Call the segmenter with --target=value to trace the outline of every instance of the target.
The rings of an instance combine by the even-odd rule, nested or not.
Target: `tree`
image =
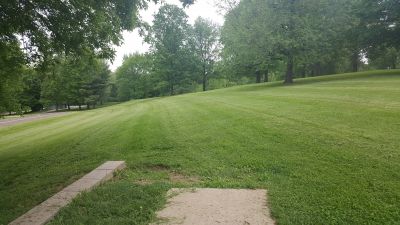
[[[190,37],[190,27],[187,21],[187,14],[180,8],[178,6],[165,4],[161,7],[159,11],[155,16],[152,26],[146,39],[151,45],[151,51],[154,56],[155,73],[168,83],[169,94],[173,95],[181,92],[185,92],[185,88],[193,82],[193,70],[195,61],[189,37]],[[182,90],[177,90],[178,87]]]
[[[66,85],[68,85],[68,82],[66,82],[66,78],[63,72],[63,67],[65,64],[65,62],[62,62],[49,66],[44,76],[41,86],[41,102],[44,106],[48,106],[55,105],[57,111],[61,104],[66,104],[68,100],[66,92]]]
[[[155,83],[156,83],[155,79],[152,75],[152,62],[151,55],[143,55],[136,54],[125,57],[122,65],[115,71],[116,78],[117,96],[120,101],[125,101],[133,99],[139,99],[153,96],[156,87]]]
[[[23,85],[21,75],[23,72],[23,66],[25,62],[22,51],[18,48],[18,43],[16,40],[10,41],[11,42],[5,43],[0,42],[0,114],[6,112],[21,112],[21,107],[19,99],[21,93],[23,89]]]
[[[281,61],[286,64],[284,79],[286,83],[292,83],[293,81],[295,70],[300,71],[300,75],[304,77],[309,67],[314,67],[313,70],[320,74],[320,70],[316,69],[321,67],[321,64],[329,64],[336,53],[333,45],[345,22],[343,14],[342,5],[345,0],[332,1],[320,0],[290,0],[286,1],[282,0],[243,0],[233,9],[226,16],[226,21],[222,30],[222,38],[224,45],[224,60],[228,59],[233,65],[237,65],[244,72],[254,74],[255,71],[257,83],[261,81],[262,72],[267,79],[269,69],[281,70]]]
[[[345,33],[345,37],[349,39],[347,42],[351,49],[357,46],[357,48],[353,55],[352,63],[353,71],[357,71],[361,56],[366,56],[379,68],[387,67],[396,68],[396,52],[400,47],[400,42],[398,37],[400,36],[400,5],[398,0],[373,1],[363,0],[351,2],[351,11],[353,14],[354,20],[358,22]],[[383,62],[387,59],[387,63]]]
[[[207,81],[208,77],[213,71],[214,64],[218,56],[219,46],[219,29],[217,25],[212,23],[212,22],[200,17],[196,19],[193,30],[195,52],[200,62],[201,67],[202,81],[203,91],[206,91],[207,87]]]
[[[106,97],[105,95],[106,93],[107,83],[110,75],[110,71],[107,64],[104,60],[94,59],[86,70],[82,71],[82,73],[86,73],[86,77],[85,81],[82,86],[85,92],[84,100],[89,110],[91,105],[95,108],[98,103],[102,104]]]
[[[313,0],[306,0],[302,1],[296,0],[291,0],[287,1],[278,1],[279,5],[274,1],[269,1],[267,5],[275,11],[269,19],[274,25],[271,34],[273,36],[274,44],[277,48],[278,53],[282,55],[286,62],[286,71],[284,83],[289,84],[293,82],[295,63],[297,58],[302,56],[314,48],[319,47],[316,43],[323,43],[324,38],[320,34],[324,34],[324,32],[321,33],[321,28],[329,27],[328,21],[324,14],[329,5],[329,1]]]
[[[160,2],[156,0],[125,0],[85,1],[26,0],[28,1],[2,1],[0,5],[0,87],[0,112],[7,111],[15,111],[20,108],[22,85],[21,71],[24,65],[30,67],[32,66],[46,68],[54,70],[54,61],[61,56],[73,57],[89,51],[99,57],[112,59],[114,55],[114,45],[119,45],[122,40],[122,31],[132,29],[143,24],[139,21],[138,14],[139,10],[146,8],[149,1]],[[43,92],[45,93],[59,81],[48,80],[52,76],[48,75],[44,86],[49,87]],[[180,0],[184,6],[192,4],[194,0]],[[48,95],[45,99],[52,96]]]
[[[86,104],[88,108],[102,102],[105,98],[105,91],[107,87],[107,83],[110,72],[106,63],[92,55],[89,51],[80,56],[70,57],[59,57],[60,62],[53,65],[47,74],[46,74],[42,84],[42,102],[47,105],[56,104],[56,109],[63,104],[69,108],[69,105],[74,104],[80,106]]]
[[[383,43],[390,46],[396,47],[400,47],[400,4],[398,0],[371,1],[365,0],[355,1],[353,9],[357,14],[357,15],[364,24],[364,29],[369,35],[364,37],[368,42],[368,46],[375,46],[380,45]]]
[[[394,47],[388,47],[384,45],[382,45],[374,48],[370,48],[367,56],[369,61],[369,65],[373,67],[373,68],[382,69],[396,69],[399,63],[400,59],[400,51]]]
[[[43,105],[40,101],[41,95],[41,86],[42,82],[41,78],[40,73],[32,68],[27,67],[29,68],[24,69],[24,72],[22,76],[23,88],[23,90],[19,99],[20,102],[22,107],[28,108],[32,111],[35,112],[39,111],[43,109]]]
[[[255,72],[256,74],[256,82],[261,82],[261,73],[264,73],[267,78],[268,72],[278,57],[274,53],[273,39],[270,33],[274,25],[268,21],[272,12],[265,1],[242,1],[234,8],[226,14],[226,20],[222,30],[221,38],[224,45],[223,54],[223,60],[234,68],[232,72],[235,72],[241,74],[249,74],[252,78]]]
[[[2,1],[0,8],[1,13],[0,28],[0,42],[4,44],[17,39],[21,39],[24,43],[24,48],[30,52],[30,61],[47,59],[52,57],[54,53],[80,53],[82,45],[103,57],[108,58],[112,58],[114,53],[113,45],[119,45],[122,39],[121,31],[126,30],[132,30],[135,26],[139,25],[138,11],[147,7],[147,3],[151,0],[129,0],[79,1],[28,0],[30,1]],[[194,0],[180,0],[185,5],[192,4]]]
[[[239,4],[240,0],[220,0],[215,3],[215,5],[218,9],[220,14],[225,14],[230,11],[232,10]]]

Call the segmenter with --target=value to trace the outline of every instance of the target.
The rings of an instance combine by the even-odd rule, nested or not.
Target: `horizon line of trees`
[[[183,8],[175,5],[163,4],[155,15],[151,26],[140,20],[138,11],[147,7],[148,0],[116,2],[112,1],[74,3],[74,2],[33,1],[17,3],[8,2],[1,6],[5,20],[0,21],[0,54],[0,115],[5,112],[37,111],[51,105],[57,106],[86,105],[88,109],[106,101],[120,101],[201,91],[255,82],[282,81],[288,85],[296,78],[372,69],[398,68],[400,59],[400,5],[397,0],[373,1],[361,0],[222,0],[217,4],[225,14],[225,22],[222,27],[200,17],[191,25]],[[151,46],[149,53],[126,56],[122,65],[112,74],[105,61],[113,58],[115,53],[112,46],[122,42],[122,31],[131,29],[140,27],[146,42]],[[180,0],[185,7],[195,2],[192,0]]]
[[[187,16],[181,8],[173,5],[163,5],[155,16],[152,26],[147,26],[146,40],[151,46],[151,51],[146,54],[135,54],[126,57],[122,66],[116,70],[115,75],[117,94],[117,99],[122,100],[177,94],[217,88],[246,83],[281,80],[287,84],[293,83],[294,78],[299,78],[371,69],[396,69],[400,60],[400,31],[400,7],[394,0],[372,2],[367,0],[338,0],[334,1],[324,0],[223,0],[218,5],[226,12],[224,25],[220,27],[199,17],[192,27],[187,21]]]
[[[209,88],[209,79],[215,77],[214,65],[219,55],[220,48],[219,41],[219,26],[212,22],[200,17],[196,19],[193,26],[188,23],[188,17],[182,8],[175,5],[164,4],[155,15],[152,26],[146,26],[145,41],[151,45],[149,53],[143,54],[135,54],[126,56],[122,65],[115,72],[115,82],[117,90],[117,99],[122,100],[179,94],[201,90],[205,91]]]
[[[105,60],[113,59],[115,55],[114,46],[122,44],[122,31],[129,31],[141,26],[142,22],[139,16],[139,11],[147,8],[149,2],[159,3],[154,0],[117,1],[110,0],[98,1],[68,1],[33,0],[29,1],[3,1],[0,7],[1,15],[0,28],[0,117],[6,112],[17,113],[40,110],[46,105],[71,104],[93,106],[100,103],[106,98],[103,93],[110,89],[108,81],[109,73]],[[179,0],[184,7],[193,4],[194,0]]]
[[[282,79],[287,83],[292,83],[295,77],[314,76],[344,72],[356,72],[363,68],[371,67],[384,69],[389,68],[395,69],[399,63],[400,33],[400,3],[395,0],[376,1],[362,0],[300,0],[224,0],[231,6],[226,15],[221,38],[224,45],[223,52],[223,57],[229,65],[230,71],[238,73],[251,73],[258,70],[268,78],[268,73],[275,71],[283,75]],[[367,59],[368,65],[364,64]]]
[[[13,81],[7,84],[3,91],[9,91],[1,94],[6,97],[2,99],[0,107],[0,113],[6,113],[10,114],[14,113],[21,114],[25,112],[36,111],[40,111],[44,109],[53,109],[57,111],[60,109],[66,109],[70,110],[72,105],[80,108],[84,105],[86,109],[95,108],[97,104],[101,104],[107,100],[109,89],[109,78],[111,73],[106,62],[89,54],[88,56],[84,54],[79,56],[58,56],[53,63],[47,66],[45,70],[35,69],[28,67],[20,67],[19,72],[20,76],[15,76]]]

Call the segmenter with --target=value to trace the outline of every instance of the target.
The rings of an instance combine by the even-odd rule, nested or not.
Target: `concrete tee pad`
[[[56,215],[60,209],[68,204],[80,193],[84,191],[88,191],[100,184],[112,178],[114,172],[120,170],[124,169],[126,165],[124,161],[108,161],[75,182],[29,211],[9,224],[10,225],[41,225],[46,223],[52,219]]]
[[[276,224],[271,217],[267,205],[267,190],[226,189],[221,189],[199,188],[197,189],[171,189],[168,194],[170,198],[165,208],[157,213],[159,221],[155,224],[174,225],[271,225]]]

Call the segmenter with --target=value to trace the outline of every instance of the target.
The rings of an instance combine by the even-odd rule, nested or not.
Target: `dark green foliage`
[[[1,18],[0,23],[0,114],[6,111],[13,112],[20,112],[24,106],[29,106],[35,110],[40,109],[41,105],[37,101],[38,85],[38,80],[30,79],[22,81],[22,67],[41,67],[41,73],[53,73],[57,59],[61,56],[76,57],[89,52],[97,57],[110,59],[114,57],[114,45],[120,45],[122,37],[122,31],[131,30],[141,24],[138,17],[138,10],[147,8],[147,3],[152,0],[137,0],[71,1],[33,0],[31,1],[2,1],[0,5]],[[78,101],[93,104],[104,99],[104,93],[98,92],[104,84],[103,79],[84,82],[86,93],[79,94],[87,96]],[[57,80],[47,82],[44,86],[48,88],[59,88],[56,82],[62,82],[55,73],[53,77]],[[62,97],[66,93],[60,93],[53,97],[56,102],[63,98],[70,98],[72,94]],[[192,4],[194,0],[181,0],[182,4],[186,6]],[[52,95],[47,89],[41,92]],[[32,85],[31,88],[25,85]],[[47,78],[52,77],[47,74]],[[158,0],[152,2],[159,2]]]
[[[21,94],[20,101],[22,106],[28,107],[31,111],[35,112],[39,111],[43,109],[43,104],[40,102],[41,98],[41,89],[42,81],[40,77],[38,72],[34,70],[29,68],[30,69],[26,69],[24,73],[22,78],[23,84],[23,90]]]
[[[208,81],[209,77],[213,75],[214,71],[214,65],[217,59],[219,51],[219,27],[211,22],[200,17],[197,18],[193,27],[193,39],[194,49],[195,55],[198,61],[196,64],[201,75],[200,82],[202,83],[203,91],[207,90]]]
[[[384,43],[388,44],[392,46],[400,47],[400,25],[400,4],[398,0],[372,1],[365,0],[361,1],[355,1],[354,6],[354,10],[362,21],[364,26],[364,30],[369,35],[365,37],[366,44],[374,46],[378,46]]]
[[[240,77],[246,76],[255,77],[257,73],[261,75],[272,72],[285,75],[285,82],[291,83],[293,77],[315,76],[350,71],[357,71],[366,67],[365,62],[366,57],[370,57],[372,64],[368,68],[383,68],[376,63],[372,63],[376,59],[381,58],[390,62],[378,64],[392,64],[386,67],[395,68],[396,60],[393,51],[378,50],[394,48],[398,50],[399,36],[395,36],[399,31],[399,4],[397,0],[379,1],[372,1],[362,0],[358,1],[346,0],[330,1],[324,0],[320,1],[312,0],[301,1],[297,0],[282,1],[266,0],[243,0],[229,8],[222,31],[222,40],[224,44],[223,57],[224,64]],[[286,64],[283,68],[282,63]]]
[[[152,76],[152,61],[151,55],[133,55],[125,57],[122,67],[121,65],[115,73],[116,78],[117,96],[120,101],[125,101],[133,99],[139,99],[156,96],[162,90],[157,90],[155,84],[158,82],[154,76]]]
[[[108,66],[105,62],[96,58],[89,54],[78,57],[71,57],[59,58],[60,62],[52,66],[48,71],[44,77],[42,85],[41,101],[47,106],[54,105],[58,106],[63,105],[86,105],[95,107],[97,103],[102,103],[106,98],[107,83],[110,73]]]
[[[81,46],[85,46],[93,50],[100,49],[99,53],[105,57],[110,57],[113,55],[112,44],[118,44],[121,38],[120,33],[124,30],[129,30],[133,28],[137,18],[136,16],[138,8],[143,7],[144,1],[133,1],[129,0],[121,1],[67,1],[69,2],[58,1],[34,0],[36,1],[6,1],[1,4],[1,11],[5,15],[1,21],[0,25],[1,29],[0,36],[2,42],[14,37],[18,34],[23,36],[25,40],[26,48],[32,51],[31,59],[44,59],[54,53],[66,52],[64,53],[78,52],[81,50]]]
[[[31,60],[40,60],[52,58],[53,53],[80,53],[83,46],[103,57],[112,58],[114,54],[113,45],[120,44],[122,38],[121,33],[124,30],[131,30],[138,25],[138,11],[147,7],[147,3],[151,0],[117,0],[95,1],[64,1],[42,0],[35,0],[31,1],[2,1],[0,8],[2,15],[0,22],[0,42],[3,44],[15,39],[18,35],[23,37],[24,43],[24,47],[32,53],[29,55]],[[186,5],[193,3],[194,1],[182,0],[182,3]]]
[[[205,91],[209,75],[214,74],[214,64],[218,55],[218,30],[217,26],[208,21],[201,18],[197,19],[193,27],[188,24],[187,16],[183,10],[176,6],[167,4],[161,7],[159,11],[155,16],[153,25],[148,27],[146,41],[152,45],[151,54],[141,55],[133,55],[125,58],[123,64],[116,72],[116,86],[118,89],[118,100],[124,100],[135,99],[158,96],[178,94],[195,91],[200,83]]]
[[[21,76],[24,71],[22,67],[25,62],[22,51],[18,48],[18,42],[15,40],[11,40],[5,43],[0,42],[0,114],[4,112],[21,112],[21,106],[19,97],[23,89],[23,83],[21,79]]]
[[[394,47],[386,47],[381,45],[375,48],[371,48],[368,52],[369,65],[373,67],[373,68],[382,69],[395,69],[399,67],[400,61],[400,51]]]
[[[154,57],[154,73],[161,78],[161,80],[166,82],[169,94],[172,95],[191,91],[191,86],[195,79],[195,76],[193,68],[195,68],[195,57],[193,51],[193,47],[190,42],[191,28],[187,21],[188,17],[182,9],[177,6],[165,4],[161,7],[159,11],[155,16],[152,26],[147,37],[147,41],[151,44],[152,48],[151,50]]]

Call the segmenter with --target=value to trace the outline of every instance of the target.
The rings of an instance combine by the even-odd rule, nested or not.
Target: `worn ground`
[[[274,225],[275,223],[271,217],[267,204],[267,194],[266,190],[232,189],[198,188],[173,188],[168,193],[168,202],[165,208],[157,212],[157,220],[153,225],[201,225],[205,224],[210,225]]]
[[[271,214],[278,224],[399,224],[400,216],[400,72],[379,71],[374,73],[342,75],[300,80],[290,86],[283,86],[279,83],[250,85],[208,92],[128,102],[114,106],[0,128],[0,224],[6,224],[107,160],[125,160],[128,166],[127,170],[117,175],[114,180],[80,197],[58,215],[51,224],[147,224],[155,219],[155,213],[165,205],[165,194],[170,188],[179,187],[236,188],[246,189],[251,188],[268,190],[268,204],[271,209]]]

